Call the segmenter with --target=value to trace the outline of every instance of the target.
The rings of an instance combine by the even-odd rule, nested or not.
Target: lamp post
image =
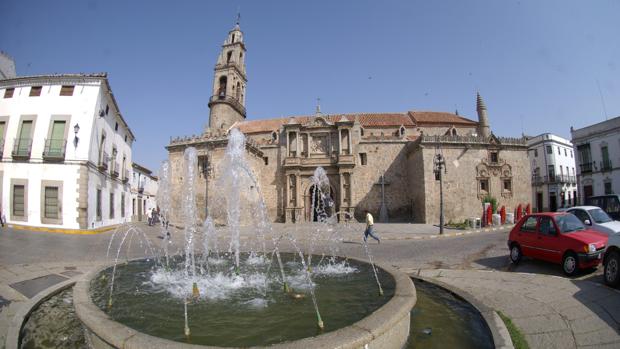
[[[444,213],[443,192],[443,182],[442,169],[443,173],[447,173],[447,168],[445,168],[445,162],[444,158],[441,153],[437,153],[434,159],[434,169],[435,179],[440,181],[440,235],[443,234],[444,226]]]
[[[74,146],[77,147],[79,140],[78,136],[77,135],[80,129],[80,127],[78,123],[77,122],[74,126],[74,135],[75,133],[74,142]]]

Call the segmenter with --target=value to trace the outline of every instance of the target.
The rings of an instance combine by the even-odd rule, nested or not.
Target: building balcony
[[[106,152],[102,152],[99,161],[98,166],[99,170],[104,171],[108,169],[108,164],[109,158],[107,153]]]
[[[124,170],[123,173],[122,179],[123,183],[127,183],[129,180],[129,170]]]
[[[208,105],[210,109],[213,104],[221,103],[225,103],[230,105],[235,109],[242,115],[245,117],[246,115],[246,110],[244,106],[238,101],[238,99],[232,96],[228,95],[213,95],[210,99]]]
[[[545,184],[576,184],[576,178],[575,176],[560,174],[561,175],[539,176],[532,176],[532,186],[539,186]]]
[[[114,177],[118,177],[119,175],[119,167],[120,167],[118,162],[113,162],[112,164],[112,168],[111,175]]]
[[[580,167],[581,173],[588,173],[592,172],[592,163],[590,162],[586,163],[584,163],[579,165]]]
[[[606,160],[600,161],[600,170],[603,171],[611,171],[612,169],[612,164],[610,159]]]
[[[14,145],[13,149],[12,154],[13,159],[20,160],[25,160],[29,159],[31,155],[32,143],[32,138],[16,138],[14,141]]]
[[[67,141],[63,139],[45,139],[45,145],[44,150],[42,156],[44,160],[51,161],[63,161],[65,158],[65,152]]]
[[[142,185],[143,186],[139,186],[138,189],[138,193],[142,194],[144,191],[144,186]]]

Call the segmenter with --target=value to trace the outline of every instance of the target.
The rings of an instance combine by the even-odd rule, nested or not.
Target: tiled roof
[[[402,125],[412,127],[415,125],[407,113],[362,113],[358,114],[342,114],[320,115],[330,123],[335,123],[344,119],[351,121],[358,120],[363,127],[381,127],[400,126]],[[305,124],[317,116],[291,116],[291,117],[257,120],[244,121],[235,123],[232,127],[237,127],[244,133],[248,134],[255,133],[270,132],[274,130],[278,130],[282,125],[288,123],[292,118],[296,123]]]
[[[419,111],[410,111],[409,114],[414,122],[418,125],[430,124],[453,125],[467,125],[474,126],[478,124],[477,122],[460,116],[455,114],[443,112]]]

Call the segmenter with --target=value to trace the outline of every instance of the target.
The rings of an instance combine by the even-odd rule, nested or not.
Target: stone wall
[[[364,210],[368,209],[378,221],[380,207],[382,198],[380,181],[382,175],[385,171],[385,198],[390,221],[411,221],[411,202],[408,195],[407,187],[409,183],[407,177],[406,142],[373,142],[363,141],[354,146],[356,161],[352,178],[352,204],[356,207],[355,215],[358,220],[364,220]],[[360,153],[366,153],[367,165],[361,164]]]
[[[479,177],[480,168],[487,165],[482,165],[489,157],[489,148],[483,145],[466,147],[454,145],[450,146],[444,145],[441,150],[445,159],[447,173],[444,173],[444,212],[445,222],[461,222],[465,219],[472,217],[480,217],[482,212],[482,199],[487,193],[498,200],[498,207],[506,206],[507,212],[513,212],[519,203],[524,205],[531,201],[531,187],[530,166],[527,160],[527,149],[523,148],[502,149],[499,153],[499,162],[501,166],[488,166],[487,170],[489,186],[488,192],[481,191]],[[425,223],[439,223],[440,188],[433,172],[433,162],[436,152],[434,147],[417,148],[408,158],[415,163],[410,164],[410,168],[415,167],[420,155],[414,153],[422,153],[424,172],[423,176],[425,193],[424,201],[418,202],[419,198],[415,199],[414,206],[421,205],[425,207]],[[503,181],[510,178],[511,182],[511,190],[504,190]],[[417,178],[412,177],[409,182],[412,187],[415,185]],[[509,176],[501,170],[510,167],[510,172]]]

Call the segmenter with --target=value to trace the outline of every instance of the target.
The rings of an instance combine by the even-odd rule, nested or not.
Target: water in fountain
[[[370,270],[359,264],[353,265],[345,259],[335,257],[342,239],[340,231],[332,226],[336,218],[330,205],[326,204],[330,194],[330,185],[325,171],[319,167],[312,179],[316,192],[312,199],[320,198],[321,202],[313,201],[312,208],[321,218],[315,233],[311,235],[307,263],[296,242],[290,235],[274,237],[265,202],[262,198],[258,181],[245,157],[246,140],[243,134],[234,128],[230,133],[225,156],[218,167],[214,193],[220,206],[210,207],[209,212],[216,212],[225,206],[225,228],[230,234],[228,254],[218,249],[218,230],[213,219],[208,216],[199,230],[196,199],[197,153],[195,148],[187,148],[184,153],[183,180],[181,198],[185,241],[184,256],[167,256],[165,264],[137,262],[123,266],[119,275],[123,280],[117,291],[112,283],[108,288],[111,301],[113,292],[123,293],[127,307],[143,298],[147,308],[177,304],[184,335],[189,336],[190,328],[200,329],[192,332],[192,343],[198,337],[216,336],[222,326],[206,314],[224,318],[233,309],[240,309],[245,314],[252,309],[288,309],[283,312],[289,315],[288,302],[292,299],[304,299],[304,292],[311,295],[313,312],[320,328],[332,330],[331,321],[342,324],[344,320],[331,314],[325,326],[319,312],[319,303],[325,301],[335,310],[337,305],[352,301],[357,304],[368,297],[365,293],[351,296],[352,288],[335,301],[334,295],[316,294],[317,281],[343,277],[339,285],[346,285],[347,280],[363,280],[361,276],[352,277],[361,270]],[[158,199],[163,218],[166,222],[171,215],[170,194],[170,163],[164,162],[160,171],[163,188]],[[350,303],[340,312],[361,314],[384,303],[384,298],[360,306],[357,311]],[[240,231],[243,222],[253,225],[254,243],[241,246]],[[313,264],[311,257],[320,238],[328,240],[330,255],[323,253],[317,263]],[[122,318],[132,315],[120,305],[109,310],[111,315]],[[288,248],[295,253],[284,258],[280,254],[284,241],[288,242]],[[266,235],[272,236],[271,257],[266,252]],[[122,237],[116,258],[130,233],[129,229]],[[270,276],[271,266],[277,266],[280,272],[277,277]],[[290,263],[295,254],[301,258],[300,263]],[[112,269],[112,280],[117,273],[116,263]],[[165,313],[167,317],[176,317],[174,311]],[[324,290],[333,290],[333,286],[321,285]],[[198,318],[191,316],[195,311],[203,315]],[[271,337],[268,344],[280,341]],[[286,292],[272,293],[283,288]],[[203,329],[206,323],[210,326],[208,330]],[[171,332],[166,328],[157,331]],[[195,244],[201,237],[202,244]],[[297,317],[298,324],[304,322]],[[155,324],[148,323],[147,329]],[[168,338],[180,339],[173,335]],[[241,253],[242,248],[249,253]]]
[[[168,245],[170,242],[169,221],[171,214],[171,192],[170,185],[171,187],[170,178],[170,164],[168,160],[164,160],[161,165],[159,171],[158,190],[158,194],[156,197],[157,203],[160,210],[160,214],[162,225],[162,231],[163,235],[162,248],[164,252],[167,267],[169,263],[169,249]]]

